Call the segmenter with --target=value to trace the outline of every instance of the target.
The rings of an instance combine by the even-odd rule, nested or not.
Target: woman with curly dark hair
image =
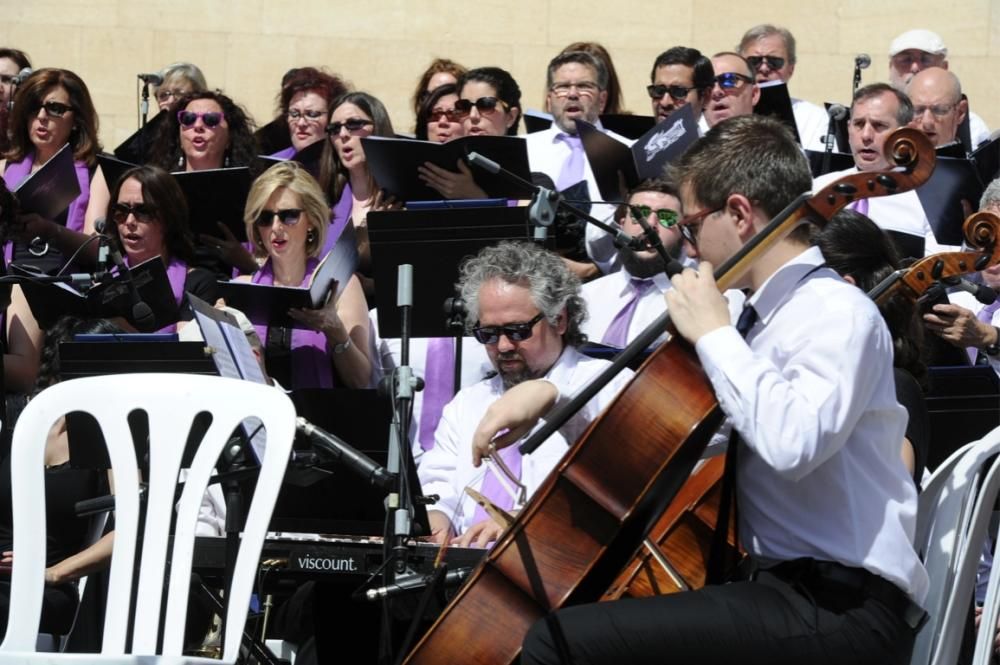
[[[249,165],[255,156],[255,146],[253,136],[254,123],[245,110],[226,95],[215,91],[194,92],[182,98],[177,105],[176,110],[162,126],[151,154],[150,163],[169,171],[192,171]]]

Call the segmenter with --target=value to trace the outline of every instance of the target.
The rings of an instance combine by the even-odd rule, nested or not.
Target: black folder
[[[837,172],[851,168],[855,166],[853,155],[849,153],[831,152],[828,166],[824,170],[823,165],[825,154],[823,151],[817,151],[806,149],[804,152],[809,162],[811,172],[813,177],[816,178],[827,173]]]
[[[35,318],[42,327],[49,327],[64,315],[107,318],[122,317],[135,325],[132,313],[132,301],[127,282],[120,275],[99,283],[85,293],[81,292],[66,284],[33,282],[29,279],[21,283],[22,290]],[[149,306],[154,316],[156,330],[176,322],[179,317],[179,309],[166,273],[166,268],[160,257],[154,257],[128,270],[141,300]],[[14,274],[29,277],[41,274],[29,265],[13,264],[10,268]]]
[[[498,163],[504,168],[531,182],[526,143],[522,137],[500,136],[466,136],[442,144],[434,142],[382,137],[366,137],[361,139],[369,168],[378,186],[401,200],[441,200],[441,193],[423,183],[418,177],[417,167],[429,162],[449,171],[457,171],[457,161],[473,151]],[[492,174],[480,168],[470,166],[474,180],[486,193],[488,197],[513,199],[530,198],[532,191],[509,181],[499,174]]]
[[[941,244],[958,245],[963,242],[962,226],[966,216],[966,210],[976,210],[985,187],[995,178],[1000,168],[1000,140],[995,139],[986,143],[967,157],[938,157],[929,180],[917,189],[917,194],[936,238]],[[963,207],[963,200],[969,205]]]
[[[259,154],[271,154],[285,149],[292,145],[290,131],[285,115],[280,115],[257,130],[254,134]]]
[[[357,247],[352,225],[348,224],[330,252],[321,260],[306,287],[293,287],[264,285],[243,281],[220,281],[218,285],[219,297],[223,298],[227,305],[243,312],[253,324],[260,325],[303,328],[302,324],[287,316],[290,308],[321,308],[330,296],[332,282],[337,281],[337,292],[331,297],[338,298],[356,269],[358,260]]]
[[[757,103],[753,109],[754,114],[774,117],[782,122],[792,131],[797,143],[801,144],[801,140],[795,120],[790,96],[788,92],[787,86],[784,82],[777,80],[757,84],[760,91],[760,96]]]
[[[246,241],[246,231],[243,219],[243,214],[251,184],[251,179],[248,167],[227,168],[173,173],[187,200],[189,211],[189,226],[192,232],[216,236],[220,235],[217,223],[222,222],[239,241]]]
[[[169,112],[160,112],[113,150],[115,156],[120,160],[137,164],[144,164],[148,162],[150,152],[161,126],[168,121]]]
[[[58,152],[36,171],[21,182],[14,191],[22,213],[35,213],[47,219],[54,220],[80,195],[80,188],[76,173],[72,150],[69,144],[65,144]]]
[[[621,191],[622,184],[629,190],[645,179],[660,177],[666,165],[681,155],[698,137],[698,128],[691,105],[686,105],[650,129],[630,147],[613,138],[586,122],[578,119],[576,124],[582,143],[602,197],[605,201],[618,202],[624,200],[625,192]]]
[[[113,190],[115,185],[124,173],[130,169],[136,167],[137,163],[132,162],[105,154],[97,155],[98,165],[102,172],[109,190]]]
[[[534,133],[546,130],[551,127],[553,120],[551,114],[545,112],[529,109],[524,111],[523,116],[527,133]]]
[[[255,158],[255,171],[261,173],[276,164],[286,161],[295,161],[299,163],[315,178],[319,178],[320,162],[324,148],[325,140],[321,140],[313,143],[301,150],[296,152],[286,160],[272,155],[260,155]]]
[[[609,114],[600,116],[600,120],[603,127],[629,139],[635,140],[639,139],[656,124],[656,118],[652,116],[648,116],[629,114]]]

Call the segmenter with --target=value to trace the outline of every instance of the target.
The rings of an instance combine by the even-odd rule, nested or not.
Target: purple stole
[[[331,250],[343,231],[346,225],[350,220],[353,204],[353,197],[351,188],[349,182],[345,186],[339,199],[331,210],[331,218],[324,246],[319,255],[324,256]]]
[[[293,328],[291,335],[291,357],[292,389],[307,388],[333,388],[335,384],[331,360],[327,351],[327,341],[324,334],[313,330]],[[258,272],[253,275],[251,282],[264,285],[274,285],[272,261],[268,259]],[[300,286],[305,286],[318,265],[317,258],[310,258],[307,262],[304,277]],[[254,324],[254,326],[262,342],[266,345],[268,327]]]
[[[295,156],[296,152],[295,148],[292,146],[288,147],[275,153],[268,155],[268,157],[277,159],[288,160]]]

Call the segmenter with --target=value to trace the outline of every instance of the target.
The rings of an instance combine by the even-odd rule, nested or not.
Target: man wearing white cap
[[[934,32],[922,29],[916,29],[902,33],[892,41],[889,51],[889,68],[890,84],[901,91],[905,91],[906,86],[914,74],[931,67],[938,67],[948,70],[947,48],[940,36]],[[970,135],[973,148],[988,140],[990,133],[988,126],[978,115],[969,111]]]

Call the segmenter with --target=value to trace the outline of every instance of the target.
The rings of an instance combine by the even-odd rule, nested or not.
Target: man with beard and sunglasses
[[[433,538],[438,541],[454,537],[457,545],[482,547],[495,540],[505,526],[491,519],[465,491],[466,487],[476,490],[505,512],[516,511],[537,488],[571,445],[625,384],[632,374],[626,369],[586,405],[570,422],[532,453],[522,458],[515,445],[506,448],[499,462],[473,467],[471,448],[472,436],[480,422],[495,417],[491,405],[506,394],[516,393],[523,382],[544,377],[569,396],[584,386],[608,365],[607,361],[587,358],[575,348],[586,340],[580,328],[587,311],[580,294],[580,283],[559,257],[536,245],[520,242],[504,242],[485,249],[462,265],[459,286],[468,311],[467,324],[478,341],[484,345],[496,374],[461,390],[444,409],[435,435],[435,445],[423,455],[418,472],[424,494],[440,496],[429,512]],[[515,429],[503,435],[513,442],[529,432]]]

